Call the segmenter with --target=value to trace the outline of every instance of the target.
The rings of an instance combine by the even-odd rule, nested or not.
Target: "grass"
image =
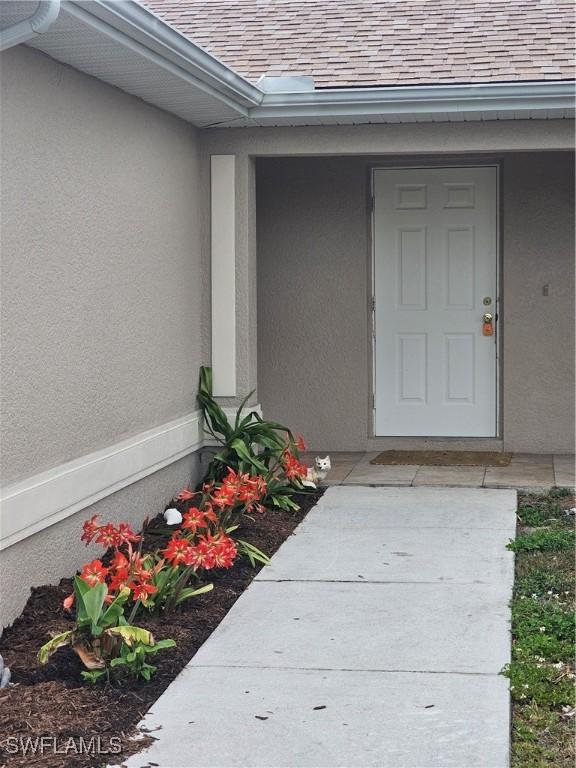
[[[512,605],[512,624],[513,638],[512,661],[503,672],[509,677],[513,708],[512,733],[512,768],[573,768],[576,758],[574,739],[574,659],[575,653],[574,516],[568,511],[575,506],[574,494],[566,489],[556,489],[548,494],[520,496],[518,511],[518,536],[507,547],[516,553],[516,576]]]

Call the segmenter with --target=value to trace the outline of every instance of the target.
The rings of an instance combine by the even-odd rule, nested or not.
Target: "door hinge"
[[[375,410],[375,395],[376,394],[372,393],[372,410]]]
[[[370,308],[372,312],[375,312],[376,305],[376,301],[374,296],[372,296],[370,302]]]

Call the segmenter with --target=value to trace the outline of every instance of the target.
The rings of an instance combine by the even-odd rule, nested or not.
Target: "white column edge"
[[[213,392],[215,396],[233,396],[237,395],[236,380],[236,227],[235,212],[235,155],[211,155],[211,313]]]

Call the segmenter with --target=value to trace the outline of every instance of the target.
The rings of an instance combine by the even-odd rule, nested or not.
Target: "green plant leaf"
[[[260,472],[266,473],[267,469],[266,466],[257,459],[250,451],[244,442],[239,438],[237,438],[231,442],[231,448],[236,451],[236,452],[241,459],[245,461]]]
[[[68,645],[70,645],[73,639],[74,631],[72,630],[68,630],[55,636],[41,647],[38,653],[38,662],[43,665],[47,663],[51,655],[57,651],[61,647]]]
[[[270,564],[270,558],[263,552],[260,549],[248,542],[243,540],[237,540],[238,548],[239,552],[247,556],[252,566],[255,566],[256,562],[260,562],[266,565]]]
[[[100,620],[100,625],[104,628],[118,624],[119,617],[123,614],[123,607],[130,595],[130,590],[127,588],[123,588],[111,603],[103,614]]]
[[[176,601],[176,605],[180,604],[183,601],[192,597],[212,591],[213,587],[213,584],[208,584],[198,588],[189,587],[182,590],[179,595]]]
[[[83,671],[82,670],[81,675],[84,680],[93,684],[97,682],[101,677],[107,674],[107,669],[99,669],[101,670]]]
[[[89,624],[91,628],[91,632],[94,636],[98,636],[101,632],[102,628],[99,623],[102,613],[102,608],[108,591],[107,585],[103,583],[99,583],[91,587],[79,577],[77,575],[74,579],[74,584],[77,600],[77,620],[78,626],[85,626]]]
[[[237,410],[234,428],[234,431],[237,431],[239,426],[241,414],[243,409],[250,397],[254,394],[255,390],[252,390],[242,401],[238,409]],[[250,413],[248,416],[251,418]]]
[[[152,633],[144,628],[131,625],[123,626],[111,627],[105,630],[108,635],[121,637],[122,640],[130,647],[131,647],[138,643],[141,643],[145,645],[154,645],[154,639]]]

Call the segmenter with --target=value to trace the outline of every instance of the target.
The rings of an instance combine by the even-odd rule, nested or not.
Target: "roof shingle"
[[[142,0],[143,4],[189,38],[253,82],[263,75],[312,75],[318,88],[385,86],[403,84],[472,83],[574,79],[574,3],[570,0]]]

